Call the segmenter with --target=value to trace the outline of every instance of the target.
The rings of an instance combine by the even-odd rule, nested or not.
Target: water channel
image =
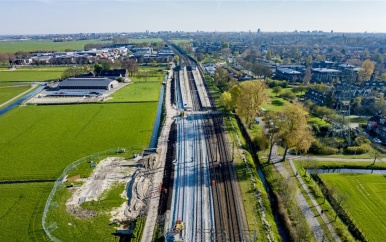
[[[31,92],[27,94],[23,97],[10,104],[2,109],[0,109],[0,116],[6,113],[12,109],[18,106],[23,103],[23,102],[27,100],[38,93],[42,90],[43,90],[45,86],[39,86],[38,88]]]
[[[160,127],[161,118],[162,114],[162,109],[164,98],[165,86],[167,85],[162,85],[161,91],[160,94],[160,98],[158,104],[156,116],[156,119],[153,127],[152,136],[150,141],[149,148],[156,148],[157,146],[158,135]],[[168,74],[167,73],[164,77],[164,81],[163,81],[165,84],[168,78]]]

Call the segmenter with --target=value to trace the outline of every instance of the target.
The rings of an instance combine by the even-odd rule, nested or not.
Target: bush
[[[353,146],[347,147],[346,152],[346,153],[351,154],[363,154],[369,152],[371,148],[369,144],[365,143],[359,146]]]
[[[310,153],[324,155],[331,155],[336,154],[340,151],[336,148],[324,145],[317,140],[314,140],[312,143],[312,144],[309,151]]]

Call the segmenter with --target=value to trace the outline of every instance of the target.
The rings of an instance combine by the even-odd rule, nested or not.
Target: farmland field
[[[5,102],[22,93],[26,91],[32,87],[29,85],[22,85],[18,86],[12,85],[8,85],[6,86],[0,86],[0,107]]]
[[[67,67],[52,67],[46,66],[48,67],[36,67],[22,68],[14,70],[1,69],[0,72],[0,82],[8,82],[29,81],[41,81],[54,80],[60,78],[63,72]]]
[[[0,117],[0,158],[0,167],[0,180],[56,179],[68,164],[87,155],[112,148],[132,146],[143,148],[147,147],[151,136],[157,106],[157,102],[152,103],[116,104],[63,105],[59,106],[28,106],[16,108]]]
[[[119,90],[110,96],[113,98],[107,101],[108,102],[129,102],[148,101],[152,101],[157,102],[159,97],[160,89],[161,91],[162,84],[158,82],[143,82],[139,83],[136,83],[130,84]]]
[[[348,194],[349,198],[344,205],[345,210],[348,211],[357,225],[364,233],[368,241],[383,241],[386,236],[386,223],[385,219],[386,215],[386,199],[385,201],[386,193],[386,177],[383,175],[359,174],[320,174],[322,180],[326,183],[328,187],[333,187],[337,192],[342,193],[344,192]]]
[[[14,53],[18,51],[32,52],[43,51],[55,51],[62,52],[66,49],[77,50],[83,50],[85,45],[89,43],[109,43],[107,42],[103,42],[97,39],[91,40],[79,40],[75,41],[57,42],[53,42],[52,40],[48,40],[44,39],[45,40],[20,40],[0,41],[0,52],[5,52]]]
[[[0,187],[1,198],[0,215],[0,241],[47,241],[46,236],[41,225],[42,212],[48,195],[52,188],[53,183],[49,182],[41,182],[39,183],[9,184],[1,184]]]

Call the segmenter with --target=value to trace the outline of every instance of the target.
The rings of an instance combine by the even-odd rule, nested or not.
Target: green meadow
[[[8,85],[6,86],[0,86],[0,108],[1,106],[1,105],[14,97],[26,91],[32,87],[29,85]]]
[[[55,67],[46,66],[42,67],[32,67],[16,69],[17,70],[0,69],[0,82],[14,82],[37,81],[41,81],[56,80],[60,78],[63,72],[67,67]]]
[[[100,43],[107,43],[109,42],[101,41],[96,39],[92,40],[79,40],[75,41],[55,42],[51,40],[41,39],[43,40],[14,40],[0,41],[0,52],[4,52],[13,53],[20,51],[30,52],[47,51],[53,51],[62,52],[67,49],[74,50],[83,50],[85,45],[89,43],[99,44]]]
[[[145,148],[150,140],[152,128],[155,118],[157,103],[118,104],[100,104],[45,106],[27,106],[17,108],[0,117],[0,134],[0,164],[2,168],[0,172],[0,180],[56,179],[68,164],[86,155],[112,148],[132,146]]]
[[[343,205],[344,208],[352,218],[357,227],[363,232],[368,241],[383,241],[386,236],[386,223],[385,219],[386,215],[386,199],[385,201],[386,193],[386,175],[362,174],[319,174],[322,179],[330,188],[334,188],[337,193],[347,193],[349,198],[347,200]]]
[[[41,224],[42,214],[48,195],[52,188],[53,184],[52,182],[41,182],[39,183],[11,184],[1,184],[0,187],[1,198],[0,215],[0,241],[6,241],[10,242],[15,241],[48,241]]]
[[[133,83],[126,86],[122,88],[110,96],[113,99],[110,99],[106,102],[133,102],[148,101],[152,101],[157,102],[159,98],[159,94],[162,86],[162,84],[158,82],[136,82],[138,83]]]

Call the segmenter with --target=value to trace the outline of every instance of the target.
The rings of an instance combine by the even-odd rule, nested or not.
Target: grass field
[[[158,82],[135,82],[137,83],[130,84],[122,88],[110,96],[113,98],[107,101],[108,102],[130,102],[147,101],[151,101],[158,102],[159,96],[160,91],[162,86],[163,85]]]
[[[41,225],[42,212],[48,195],[52,188],[53,183],[47,182],[42,182],[40,183],[10,184],[1,184],[0,187],[1,198],[0,215],[0,241],[48,241]]]
[[[54,80],[60,78],[63,72],[67,67],[52,67],[46,66],[44,67],[34,67],[22,68],[15,70],[1,69],[0,72],[0,82],[15,82],[22,81],[20,82],[27,81],[41,81]]]
[[[18,95],[26,91],[32,87],[29,85],[16,86],[12,85],[7,85],[9,86],[4,86],[0,87],[0,106],[5,102]]]
[[[46,106],[29,106],[17,108],[0,117],[0,158],[0,164],[2,168],[0,172],[0,180],[56,179],[68,164],[86,155],[111,148],[133,146],[144,148],[149,144],[156,111],[157,102],[140,104],[100,104],[78,105]]]
[[[62,42],[54,42],[51,40],[20,40],[0,41],[0,52],[5,52],[14,53],[18,51],[32,52],[37,51],[55,51],[62,52],[66,49],[77,50],[83,50],[85,45],[89,43],[109,43],[107,42],[103,42],[99,40],[96,39],[92,40],[82,40]]]
[[[262,106],[265,109],[269,111],[281,111],[286,103],[288,103],[287,101],[273,93],[272,89],[270,88],[271,89],[267,89],[268,93],[268,100],[267,104]]]
[[[386,177],[383,175],[357,174],[320,174],[320,176],[327,185],[328,187],[332,187],[339,193],[347,193],[350,197],[344,205],[345,210],[351,215],[356,224],[365,235],[368,241],[383,241],[386,236],[386,208]]]

